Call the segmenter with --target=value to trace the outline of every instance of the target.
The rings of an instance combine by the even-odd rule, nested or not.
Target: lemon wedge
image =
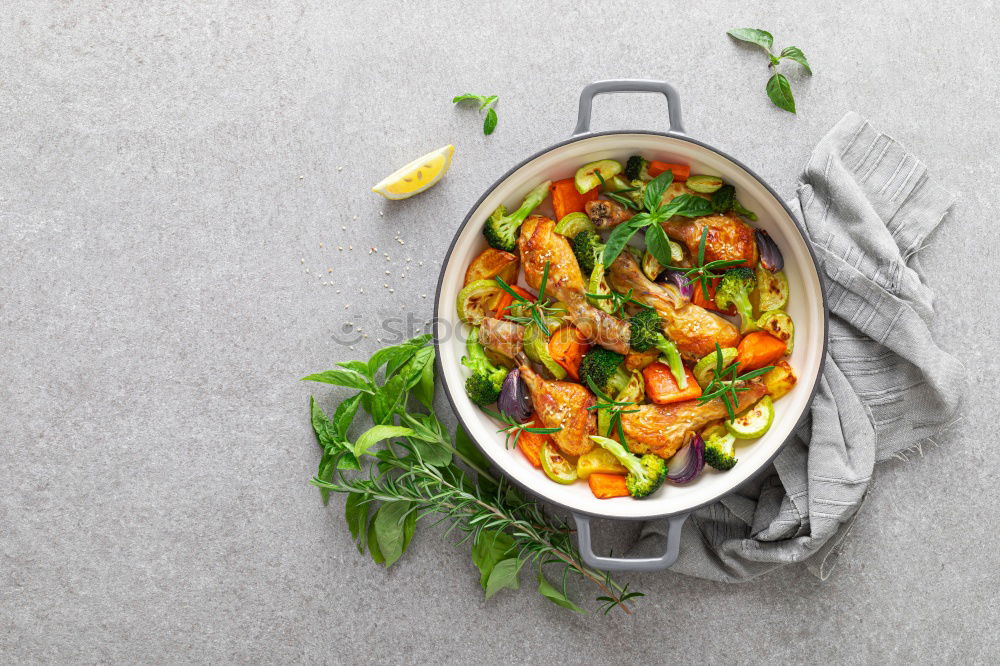
[[[390,200],[399,200],[408,198],[428,189],[438,182],[447,172],[450,167],[454,150],[454,146],[450,144],[431,152],[408,164],[387,177],[373,187],[372,191]]]

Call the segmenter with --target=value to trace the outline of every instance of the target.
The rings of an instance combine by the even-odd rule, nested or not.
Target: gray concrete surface
[[[1000,362],[995,351],[998,142],[995,102],[1000,96],[994,2],[786,3],[763,10],[739,2],[652,3],[346,3],[309,0],[48,2],[25,0],[0,7],[0,442],[0,661],[7,663],[157,662],[500,663],[996,663],[999,577],[995,399]],[[404,560],[387,572],[353,551],[335,498],[327,510],[307,483],[318,459],[305,412],[311,390],[328,406],[338,395],[295,378],[375,349],[377,333],[348,350],[333,340],[347,318],[374,332],[381,319],[404,311],[429,318],[438,261],[465,210],[496,177],[525,155],[569,135],[581,86],[612,77],[664,78],[681,90],[688,131],[739,156],[787,195],[813,144],[848,110],[856,110],[909,146],[960,194],[959,203],[921,258],[938,298],[940,340],[966,362],[971,382],[966,418],[921,455],[880,467],[874,490],[826,583],[797,566],[746,585],[728,586],[665,573],[630,578],[647,596],[634,617],[571,616],[526,589],[483,602],[466,547],[434,530],[420,530]],[[725,29],[745,25],[769,28],[780,45],[799,44],[815,67],[815,77],[791,76],[801,113],[793,117],[769,105],[763,55],[726,38]],[[367,190],[383,173],[446,142],[457,145],[453,169],[437,188],[407,203],[387,204]],[[594,111],[598,129],[663,127],[662,99],[603,97]],[[498,130],[483,138],[476,112],[451,108],[450,97],[465,90],[500,95]],[[369,246],[391,253],[391,260],[368,255]]]

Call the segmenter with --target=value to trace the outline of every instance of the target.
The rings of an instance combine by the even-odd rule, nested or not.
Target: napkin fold
[[[934,441],[935,434],[957,419],[966,376],[960,363],[934,342],[927,324],[933,315],[933,294],[921,280],[918,253],[929,233],[938,225],[953,202],[951,194],[931,179],[924,164],[857,114],[849,113],[819,142],[802,174],[796,196],[789,204],[810,236],[826,286],[830,313],[829,348],[824,370],[809,413],[768,471],[753,482],[712,505],[695,511],[683,527],[680,558],[671,570],[702,578],[734,582],[750,579],[785,564],[806,561],[810,570],[822,579],[829,575],[834,559],[829,556],[847,533],[864,501],[876,463]],[[651,556],[663,552],[665,521],[646,522],[630,555]]]

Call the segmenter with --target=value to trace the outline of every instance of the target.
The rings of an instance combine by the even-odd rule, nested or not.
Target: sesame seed
[[[343,168],[343,166],[338,166],[337,169],[337,171],[341,171]]]
[[[426,294],[421,294],[421,298],[425,298],[424,299],[426,298]]]
[[[389,288],[389,285],[388,284],[384,284],[384,288]]]
[[[340,294],[341,292],[340,288],[339,290],[338,288],[336,291],[337,294]]]
[[[383,211],[379,211],[379,215],[382,216],[384,215]]]
[[[338,251],[343,251],[343,247],[342,246],[338,246]]]
[[[320,242],[319,245],[320,248],[323,248],[324,246],[323,242]]]
[[[346,231],[346,226],[342,225],[341,228],[342,230]]]
[[[394,289],[389,289],[390,293],[394,293]]]
[[[386,270],[385,273],[386,275],[390,275],[391,274],[390,271]]]
[[[348,249],[352,251],[353,249],[353,245],[349,245],[348,248]]]
[[[300,263],[303,264],[305,263],[305,261],[304,257],[300,259]]]

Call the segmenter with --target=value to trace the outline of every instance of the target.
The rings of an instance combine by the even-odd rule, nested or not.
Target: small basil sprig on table
[[[795,113],[795,104],[789,81],[783,74],[777,72],[776,68],[782,59],[786,59],[799,63],[811,76],[812,70],[804,54],[800,48],[793,46],[786,47],[777,56],[772,52],[773,36],[768,32],[760,29],[750,28],[739,28],[730,30],[726,33],[739,40],[759,45],[764,48],[769,57],[769,68],[775,71],[768,81],[766,87],[767,95],[775,105],[784,110]]]
[[[311,422],[322,452],[319,468],[311,483],[319,488],[325,502],[330,492],[346,494],[345,521],[360,553],[367,551],[376,563],[391,567],[407,550],[421,518],[433,514],[465,534],[487,599],[505,588],[518,589],[522,568],[533,568],[539,594],[558,605],[579,612],[584,612],[568,596],[567,581],[572,574],[596,586],[603,611],[615,606],[630,614],[630,601],[639,596],[604,573],[585,565],[574,543],[571,529],[563,520],[546,512],[540,504],[529,500],[505,480],[491,475],[488,461],[460,427],[451,436],[433,410],[435,352],[428,334],[377,351],[368,361],[345,361],[335,369],[303,378],[349,389],[353,394],[341,401],[330,418],[312,398],[310,404]],[[351,435],[361,410],[370,415],[373,425],[356,437]]]
[[[474,102],[479,104],[479,110],[487,109],[484,121],[483,131],[485,135],[491,135],[497,124],[498,120],[496,112],[493,106],[498,100],[498,96],[494,95],[488,96],[483,96],[466,93],[453,98],[453,103],[468,102]]]
[[[709,201],[690,194],[681,194],[665,204],[661,204],[663,195],[673,182],[673,171],[667,170],[648,183],[643,194],[642,210],[627,221],[615,228],[610,235],[603,252],[602,263],[606,266],[610,266],[635,234],[642,229],[646,229],[646,247],[663,266],[671,266],[672,262],[669,242],[661,225],[673,216],[698,217],[712,214],[713,210]]]

